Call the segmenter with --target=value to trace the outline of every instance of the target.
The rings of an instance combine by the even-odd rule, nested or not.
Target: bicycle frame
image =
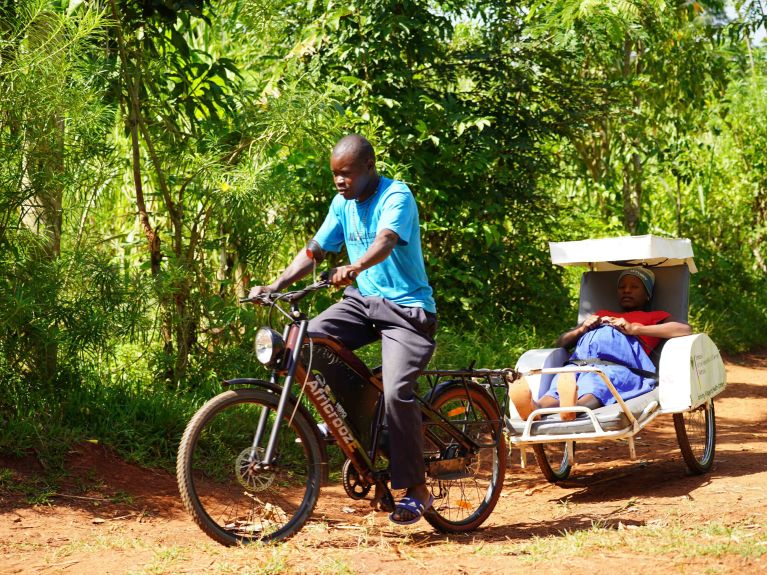
[[[345,407],[334,395],[329,384],[319,381],[311,366],[305,364],[301,357],[302,351],[308,347],[327,350],[335,358],[347,366],[380,397],[383,393],[382,376],[373,373],[354,353],[334,338],[322,334],[308,333],[308,318],[299,312],[294,303],[291,323],[286,326],[283,338],[286,344],[281,363],[272,372],[271,383],[282,388],[277,411],[266,448],[258,466],[267,470],[273,459],[280,426],[296,383],[301,384],[301,394],[305,394],[314,406],[343,453],[352,463],[360,478],[368,485],[382,485],[385,494],[389,493],[384,472],[376,472],[374,463],[380,449],[379,440],[384,418],[383,401],[378,400],[371,424],[372,434],[366,450],[358,434],[352,429],[347,420],[356,407]],[[440,448],[440,459],[445,458],[449,438],[452,457],[475,453],[482,447],[455,425],[431,408],[426,401],[417,397],[424,419],[424,433],[432,443]],[[460,379],[465,386],[472,379],[485,378],[487,389],[493,389],[492,376],[499,376],[506,372],[485,370],[439,370],[423,372],[434,390],[444,378]],[[261,443],[266,429],[266,410],[264,410],[257,425],[252,447],[253,455]],[[493,394],[499,413],[503,413],[503,407],[498,405],[497,396]],[[440,437],[435,431],[435,426],[448,435]],[[498,426],[502,428],[502,419],[499,414]],[[283,377],[282,386],[277,383]]]

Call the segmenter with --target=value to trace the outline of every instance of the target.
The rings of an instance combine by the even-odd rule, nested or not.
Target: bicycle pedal
[[[395,509],[395,502],[390,490],[378,483],[375,486],[374,496],[370,503],[371,507],[378,511],[393,512]]]

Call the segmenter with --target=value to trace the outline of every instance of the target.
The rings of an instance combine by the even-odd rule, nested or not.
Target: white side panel
[[[668,339],[662,351],[659,366],[659,398],[660,408],[665,412],[681,412],[698,406],[723,391],[726,385],[726,376],[723,362],[718,349],[711,339],[705,334],[695,334],[688,336]]]

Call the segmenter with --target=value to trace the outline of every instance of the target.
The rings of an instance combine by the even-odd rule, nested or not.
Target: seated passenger
[[[630,268],[620,273],[617,289],[622,312],[599,310],[577,327],[562,334],[557,341],[557,346],[569,348],[576,344],[570,360],[600,360],[619,365],[595,364],[610,380],[623,400],[627,400],[647,392],[657,386],[657,380],[634,372],[627,368],[648,372],[656,372],[649,355],[661,340],[691,334],[691,327],[686,323],[667,321],[671,316],[666,311],[646,311],[652,297],[655,279],[653,272],[645,268]],[[528,383],[523,378],[510,385],[510,397],[521,417],[525,420],[533,410],[539,408],[580,405],[593,409],[615,403],[616,399],[600,376],[593,372],[556,374],[550,388],[538,401],[534,403]],[[564,420],[572,420],[577,416],[577,412],[562,412],[559,417]]]

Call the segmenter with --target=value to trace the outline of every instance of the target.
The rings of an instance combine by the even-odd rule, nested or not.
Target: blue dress
[[[640,376],[621,366],[625,365],[656,373],[656,368],[636,337],[623,334],[612,326],[604,325],[587,332],[580,337],[570,359],[585,359],[596,358],[621,364],[620,366],[604,365],[597,366],[610,380],[623,400],[627,400],[645,393],[657,386],[657,380]],[[597,373],[576,373],[578,397],[588,394],[593,394],[606,406],[617,402],[615,398]],[[557,384],[559,376],[553,378],[550,389],[545,393],[558,399]]]

